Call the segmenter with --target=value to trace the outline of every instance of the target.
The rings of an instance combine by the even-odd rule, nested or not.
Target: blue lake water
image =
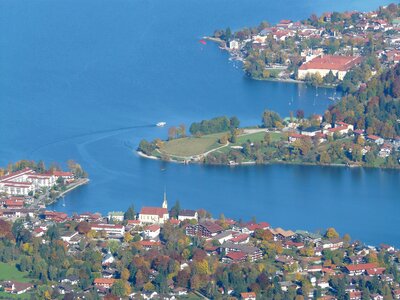
[[[332,225],[342,232],[370,243],[386,242],[400,246],[400,201],[399,192],[400,173],[388,170],[333,168],[275,165],[231,168],[193,165],[185,166],[140,159],[133,150],[142,138],[166,137],[167,128],[154,127],[155,122],[164,121],[171,125],[188,124],[195,121],[220,115],[237,115],[244,125],[259,124],[263,109],[272,109],[284,116],[301,107],[307,114],[323,112],[331,102],[327,98],[334,91],[309,88],[303,85],[254,81],[245,77],[239,66],[228,60],[228,56],[212,43],[198,43],[202,36],[212,34],[213,29],[230,27],[234,30],[246,26],[255,26],[263,20],[274,22],[288,18],[296,20],[305,18],[312,13],[337,10],[370,10],[390,1],[332,1],[284,0],[279,2],[262,0],[75,0],[61,1],[1,0],[0,8],[0,165],[26,158],[50,162],[64,162],[73,157],[90,173],[91,183],[66,196],[66,207],[56,204],[52,208],[69,212],[124,210],[132,203],[138,208],[144,205],[161,205],[163,186],[167,187],[170,205],[179,199],[182,206],[189,208],[205,208],[217,216],[222,213],[229,217],[249,219],[253,216],[284,228],[318,230]]]

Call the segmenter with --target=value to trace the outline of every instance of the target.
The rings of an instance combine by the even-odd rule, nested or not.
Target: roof
[[[260,251],[260,249],[256,247],[247,245],[237,244],[233,244],[233,243],[228,241],[228,242],[223,243],[220,247],[223,248],[232,249],[243,252],[247,254],[252,254],[256,252]]]
[[[251,222],[247,224],[246,225],[245,227],[251,231],[253,231],[257,229],[266,229],[270,227],[270,224],[266,222],[254,223]]]
[[[381,137],[374,135],[368,135],[367,138],[371,140],[376,140],[381,139]]]
[[[289,137],[294,138],[308,138],[308,136],[297,133],[289,133]]]
[[[374,263],[368,263],[364,264],[348,265],[347,264],[346,268],[349,272],[354,271],[361,271],[371,269],[377,268],[377,265]]]
[[[327,70],[348,71],[357,64],[361,62],[361,56],[349,56],[327,55],[323,55],[325,56],[320,56],[313,59],[305,63],[300,66],[299,70],[320,69]]]
[[[115,224],[92,224],[91,227],[92,228],[110,229],[121,229],[125,227],[123,225]]]
[[[293,231],[289,230],[285,230],[279,227],[275,229],[271,229],[271,233],[275,235],[279,234],[280,235],[284,236],[285,237],[290,237],[296,234]]]
[[[147,215],[157,215],[161,218],[166,214],[168,214],[168,210],[166,208],[156,207],[142,207],[140,214]]]
[[[156,232],[156,231],[160,230],[160,226],[159,226],[155,224],[151,225],[150,225],[145,228],[146,231]]]
[[[179,212],[179,216],[182,216],[195,217],[197,212],[194,210],[182,210]]]
[[[240,234],[236,236],[231,239],[230,240],[230,241],[235,242],[241,242],[247,240],[249,236],[248,234]]]
[[[321,128],[318,126],[313,126],[306,128],[301,131],[305,132],[312,132],[321,131]]]
[[[234,261],[239,261],[245,259],[247,255],[246,254],[246,253],[239,251],[232,251],[227,254],[226,253],[226,257],[232,259]]]
[[[54,170],[55,171],[53,171],[50,173],[57,177],[72,177],[74,176],[72,172],[66,172]]]
[[[29,168],[25,168],[25,169],[14,172],[4,176],[0,178],[0,181],[8,180],[21,175],[26,174],[31,174],[35,172],[33,170]]]
[[[367,270],[367,274],[372,276],[373,275],[379,275],[384,273],[386,269],[382,267],[378,268],[369,269]]]
[[[24,206],[24,201],[22,200],[17,200],[9,199],[5,201],[5,205],[8,206]]]
[[[256,293],[254,292],[243,292],[242,294],[241,292],[241,297],[244,298],[250,298],[250,297],[254,298],[256,297]]]
[[[207,221],[199,223],[199,226],[203,226],[204,227],[209,231],[212,233],[216,233],[222,231],[223,229],[222,227],[217,224],[210,221]]]
[[[113,278],[98,278],[94,279],[94,284],[107,285],[112,285],[115,281],[115,279]]]
[[[160,246],[161,246],[161,242],[157,241],[156,241],[143,240],[139,242],[141,246],[142,245],[144,247]]]
[[[329,132],[338,132],[343,130],[347,130],[349,128],[346,126],[339,126],[337,127],[328,129]]]

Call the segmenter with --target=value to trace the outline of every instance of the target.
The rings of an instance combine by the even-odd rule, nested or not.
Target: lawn
[[[260,132],[256,133],[248,134],[237,137],[237,141],[235,145],[241,145],[247,141],[248,140],[250,140],[252,142],[259,142],[264,140],[265,132]],[[281,139],[282,135],[281,133],[273,132],[269,132],[271,137],[271,142],[278,141]]]
[[[207,135],[199,138],[191,137],[177,139],[165,142],[161,150],[162,153],[173,156],[191,156],[198,155],[218,147],[223,146],[217,142],[219,138],[226,133],[219,133],[217,134]]]
[[[30,291],[26,292],[28,293],[20,294],[21,295],[12,294],[5,292],[0,292],[0,299],[16,299],[21,300],[28,299],[32,299],[31,296]]]
[[[4,263],[0,262],[0,281],[9,280],[13,280],[21,282],[30,282],[30,280],[27,276],[27,272],[20,272],[15,265],[15,262],[9,263]]]

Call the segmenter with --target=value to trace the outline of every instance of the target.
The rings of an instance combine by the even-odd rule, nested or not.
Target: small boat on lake
[[[155,125],[158,127],[164,127],[166,124],[166,122],[159,122]]]

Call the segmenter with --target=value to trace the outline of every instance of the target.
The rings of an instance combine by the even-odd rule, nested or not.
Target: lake
[[[314,13],[336,10],[370,10],[390,1],[322,1],[210,0],[58,0],[2,0],[0,4],[0,166],[24,158],[64,163],[71,158],[79,162],[90,175],[91,183],[71,193],[65,199],[66,207],[56,204],[51,208],[68,212],[125,210],[131,203],[138,209],[143,205],[161,205],[163,191],[166,186],[170,206],[179,198],[182,207],[208,209],[217,218],[221,212],[228,217],[269,221],[273,226],[314,231],[331,226],[358,239],[377,244],[384,242],[400,246],[400,234],[397,229],[400,224],[399,172],[388,170],[333,168],[278,165],[229,168],[194,165],[185,166],[141,159],[134,150],[142,138],[166,137],[167,129],[153,126],[161,120],[171,125],[185,124],[220,115],[237,115],[244,125],[260,124],[263,109],[275,110],[283,116],[302,108],[307,114],[322,113],[331,103],[328,99],[333,90],[309,88],[304,85],[257,81],[246,78],[237,63],[228,60],[228,55],[211,42],[204,45],[198,42],[203,36],[212,34],[215,29],[230,27],[234,30],[247,26],[255,26],[263,20],[277,22],[281,19],[303,19]]]

